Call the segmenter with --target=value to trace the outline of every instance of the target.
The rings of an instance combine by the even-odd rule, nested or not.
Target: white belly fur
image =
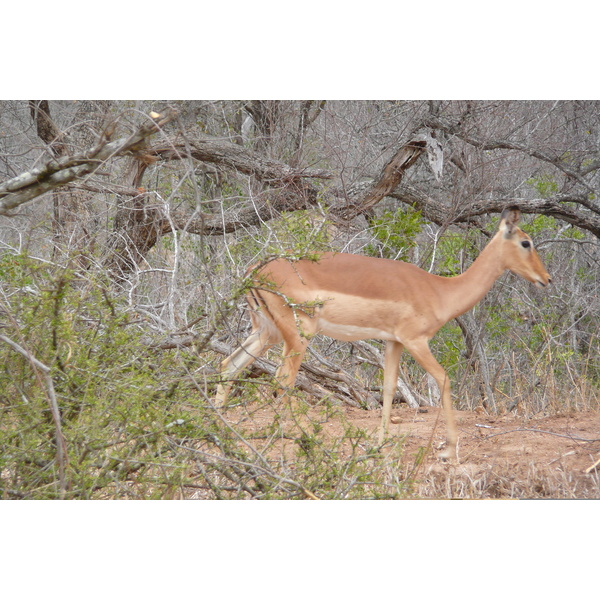
[[[318,333],[343,341],[353,341],[369,339],[376,339],[396,341],[401,341],[389,332],[375,328],[354,326],[352,325],[333,323],[321,318],[318,320]]]

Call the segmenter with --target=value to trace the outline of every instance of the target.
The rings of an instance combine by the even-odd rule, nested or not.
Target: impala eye
[[[531,246],[531,245],[530,241],[526,240],[525,240],[521,242],[521,246],[524,248],[530,248]]]

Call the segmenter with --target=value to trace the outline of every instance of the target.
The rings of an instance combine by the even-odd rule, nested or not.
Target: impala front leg
[[[447,431],[447,447],[440,455],[441,458],[447,459],[453,461],[457,461],[457,430],[452,405],[450,382],[445,371],[432,354],[426,339],[421,338],[406,344],[406,348],[419,364],[435,379],[441,394],[443,408],[445,415]]]
[[[377,442],[381,445],[388,432],[390,420],[393,397],[394,397],[397,385],[399,370],[399,361],[404,347],[401,343],[389,340],[386,344],[384,370],[383,399],[382,418]]]
[[[458,461],[457,443],[458,439],[455,417],[452,405],[450,383],[446,373],[444,371],[444,376],[441,382],[438,379],[438,385],[441,391],[443,408],[445,413],[447,432],[447,444],[446,449],[439,454],[440,458],[446,459],[454,462]]]

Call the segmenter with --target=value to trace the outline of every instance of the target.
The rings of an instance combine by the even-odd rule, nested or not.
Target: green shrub
[[[144,340],[142,331],[130,322],[134,317],[112,297],[105,282],[78,278],[74,271],[34,261],[25,256],[4,255],[0,262],[5,320],[2,332],[49,368],[61,415],[61,424],[67,447],[69,492],[74,497],[90,497],[99,489],[110,495],[133,473],[152,488],[151,494],[164,492],[177,468],[171,468],[168,477],[162,472],[160,485],[154,486],[152,471],[166,450],[164,436],[168,424],[182,417],[175,398],[177,386],[168,383],[175,368],[168,354],[152,351]],[[0,343],[0,405],[2,428],[0,436],[0,465],[2,494],[9,497],[40,498],[57,498],[58,489],[54,425],[49,407],[46,387],[29,360],[6,344]]]
[[[371,232],[375,240],[375,244],[369,244],[365,250],[368,255],[405,261],[410,259],[410,252],[416,245],[416,237],[421,232],[424,221],[419,211],[407,209],[400,207],[395,212],[385,211],[382,216],[373,220],[371,224]]]

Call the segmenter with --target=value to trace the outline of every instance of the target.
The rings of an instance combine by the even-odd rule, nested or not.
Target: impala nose
[[[537,279],[539,280],[535,282],[535,286],[544,288],[551,283],[552,283],[552,279],[548,274],[545,279],[545,281],[542,279]]]

